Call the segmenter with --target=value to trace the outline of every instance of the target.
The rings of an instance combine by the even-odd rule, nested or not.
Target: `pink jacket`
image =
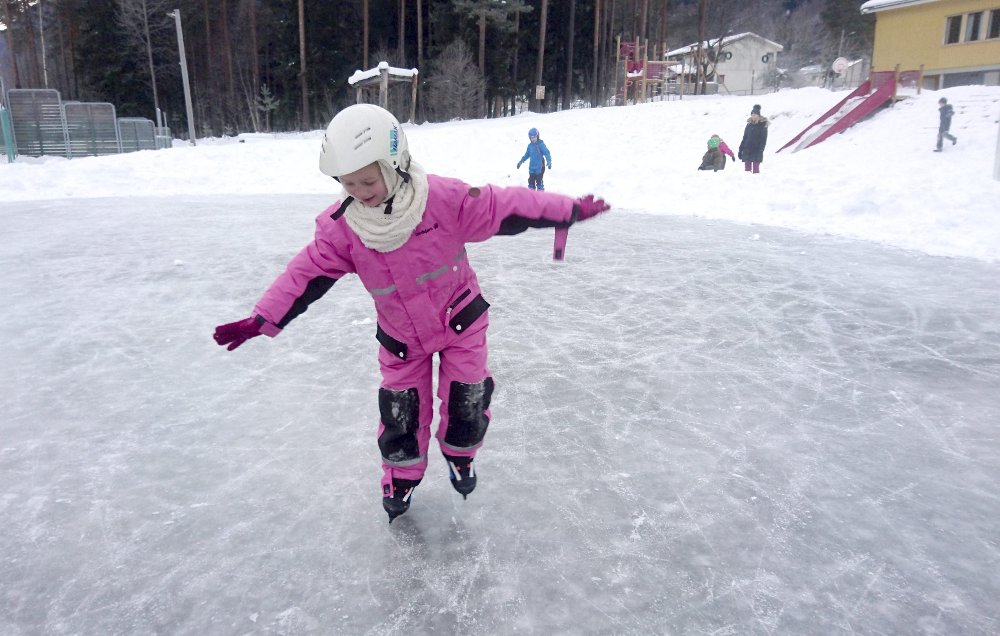
[[[724,141],[720,141],[719,149],[723,154],[728,156],[731,160],[735,161],[736,158],[733,152],[730,148]]]
[[[449,331],[459,333],[483,313],[489,305],[481,297],[477,278],[468,260],[465,243],[483,241],[497,234],[515,234],[531,227],[566,227],[573,222],[574,200],[566,196],[522,188],[472,187],[458,180],[428,174],[429,195],[423,218],[403,246],[386,254],[366,247],[344,220],[339,200],[318,216],[314,240],[295,256],[253,309],[270,323],[261,331],[273,337],[344,275],[355,272],[374,300],[378,319],[379,340],[388,347],[385,335],[403,350],[393,352],[405,359],[406,343],[426,351],[440,350]]]

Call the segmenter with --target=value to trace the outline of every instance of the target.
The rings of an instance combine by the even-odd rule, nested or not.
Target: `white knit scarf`
[[[353,200],[345,211],[345,218],[348,224],[367,247],[383,253],[392,251],[402,246],[422,219],[428,197],[428,185],[426,173],[422,166],[411,160],[407,171],[410,178],[408,183],[385,163],[379,161],[378,165],[386,184],[388,193],[386,200],[376,207],[368,207],[358,200]],[[386,214],[386,206],[391,203],[390,213]],[[350,195],[345,191],[342,195],[342,200]]]

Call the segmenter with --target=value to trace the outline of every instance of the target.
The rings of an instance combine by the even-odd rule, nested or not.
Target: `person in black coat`
[[[758,104],[753,106],[738,152],[738,158],[744,162],[745,172],[760,173],[760,164],[763,160],[763,153],[767,140],[767,130],[769,123],[767,119],[761,115],[761,106]]]
[[[949,133],[953,112],[953,107],[948,103],[946,98],[943,97],[939,99],[939,113],[940,117],[939,128],[937,139],[936,152],[942,152],[943,139],[948,138],[954,146],[957,142],[957,138]]]

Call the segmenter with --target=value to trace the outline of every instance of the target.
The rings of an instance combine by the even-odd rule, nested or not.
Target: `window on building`
[[[946,23],[945,44],[954,44],[959,42],[961,37],[961,30],[962,16],[952,16],[947,18]]]
[[[990,11],[990,15],[987,35],[987,39],[995,39],[1000,38],[1000,9],[994,9]]]
[[[968,42],[978,41],[980,38],[980,34],[982,22],[983,12],[975,12],[967,15],[966,20],[966,26],[965,41]]]

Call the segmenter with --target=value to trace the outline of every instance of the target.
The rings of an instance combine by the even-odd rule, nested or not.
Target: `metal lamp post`
[[[48,89],[47,59],[46,54],[45,29],[45,21],[44,6],[42,0],[39,0],[39,13],[38,11],[40,32],[42,62],[44,87]]]
[[[179,62],[181,70],[185,101],[190,143],[196,146],[196,141],[193,110],[190,88],[189,83],[180,12],[178,8],[167,14],[175,18],[176,29],[179,51]]]

